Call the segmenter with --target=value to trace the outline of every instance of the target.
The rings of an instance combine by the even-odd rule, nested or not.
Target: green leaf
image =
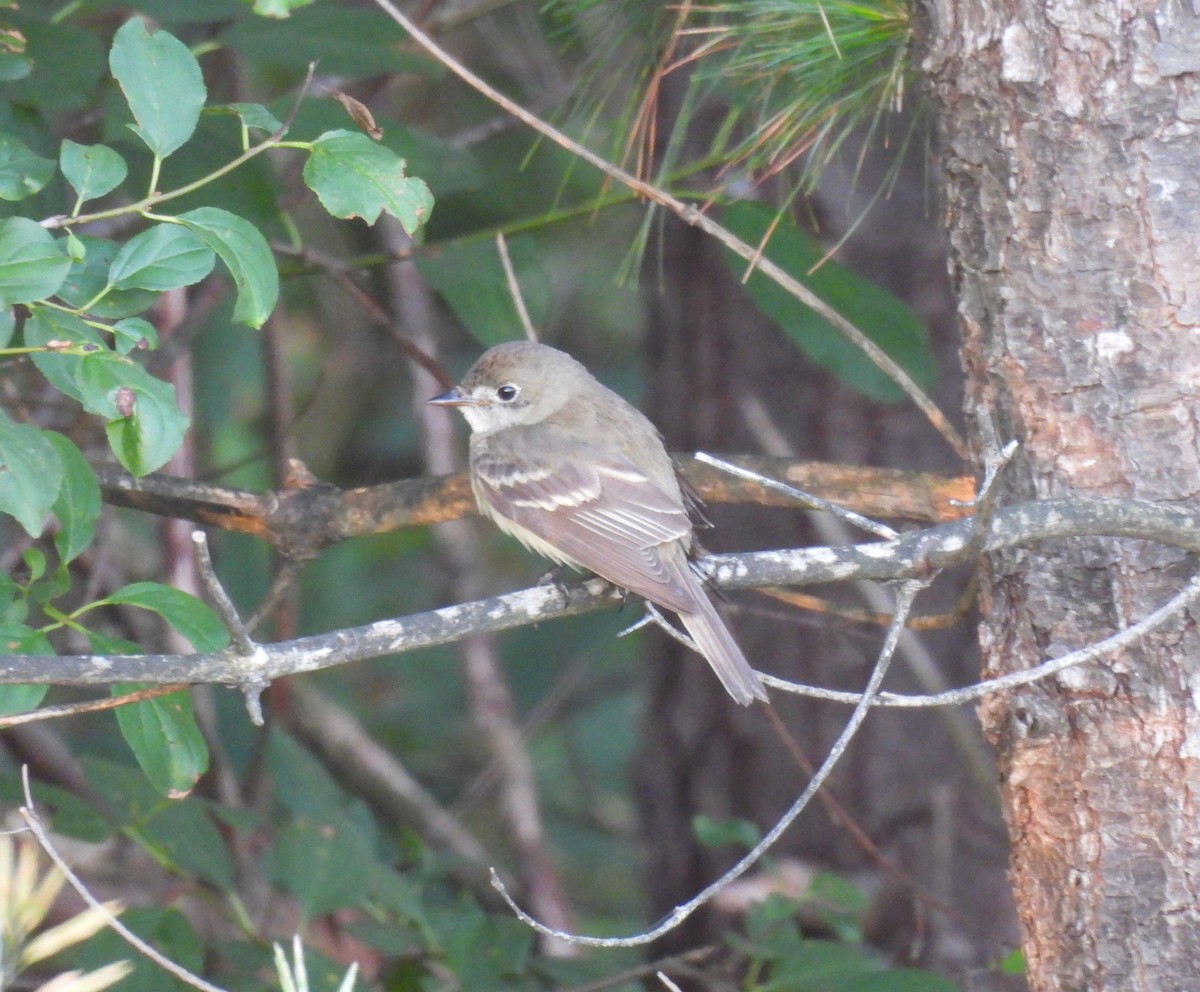
[[[110,68],[124,94],[138,125],[132,128],[158,157],[165,158],[186,142],[194,132],[207,95],[198,63],[186,45],[165,31],[147,32],[143,19],[135,17],[125,22],[116,33],[109,58]]]
[[[1018,947],[1013,949],[1004,956],[1000,962],[999,969],[1001,974],[1012,975],[1023,975],[1026,971],[1026,964],[1022,949]]]
[[[226,844],[201,800],[194,798],[185,801],[166,804],[139,825],[139,834],[159,858],[181,873],[191,874],[220,888],[232,889],[236,883]]]
[[[94,353],[83,356],[44,353],[32,356],[36,365],[53,385],[79,401],[88,412],[104,417],[110,445],[120,461],[133,475],[143,475],[160,467],[172,456],[182,442],[189,421],[176,404],[174,387],[152,376],[133,360],[98,346]],[[98,339],[99,335],[76,318],[59,313],[39,314],[26,323],[26,337],[32,343],[43,344],[61,331],[60,340],[78,340],[80,332]]]
[[[46,554],[36,547],[28,547],[22,553],[22,559],[30,576],[31,583],[37,583],[45,574],[47,561]]]
[[[181,691],[117,708],[116,715],[121,732],[151,784],[162,794],[170,798],[181,798],[191,792],[196,782],[208,768],[208,750],[194,719],[189,692]],[[119,684],[112,687],[112,694],[116,696],[134,692],[147,687],[139,684]]]
[[[65,245],[68,256],[71,260],[73,265],[82,263],[86,257],[86,248],[84,244],[76,234],[72,231],[68,231],[66,235]]]
[[[406,162],[406,173],[424,178],[436,199],[458,193],[480,191],[492,178],[472,149],[458,146],[445,139],[417,129],[372,108],[375,112],[375,120],[384,133],[380,143]],[[319,136],[346,126],[346,109],[332,98],[313,97],[304,101],[294,119],[289,134],[294,137],[315,140]],[[446,238],[478,229],[481,217],[486,217],[489,224],[496,220],[496,203],[470,203],[462,213],[449,212],[440,217],[441,222],[455,226]],[[526,202],[506,202],[501,206],[505,217],[525,217],[538,210],[553,207],[556,192],[564,202],[578,193],[575,188],[558,185],[545,203],[539,202],[534,209],[526,210]],[[516,161],[498,163],[489,159],[488,168],[510,169],[519,179],[512,184],[515,191],[523,183],[534,182],[540,190],[544,185],[556,186],[521,171],[522,160],[530,152],[527,142],[512,152]],[[555,165],[568,166],[565,160]],[[595,196],[596,186],[590,192]]]
[[[129,415],[122,410],[134,407],[135,395],[131,395],[134,383],[141,384],[149,374],[131,359],[105,350],[79,358],[75,373],[75,380],[81,403],[88,412],[109,420],[115,420]]]
[[[747,849],[752,848],[761,838],[761,834],[756,825],[749,821],[740,819],[723,820],[703,815],[695,815],[692,821],[692,830],[697,840],[706,847],[718,847],[726,845],[734,845]]]
[[[418,178],[405,176],[405,161],[361,133],[338,130],[321,135],[313,144],[312,150],[303,170],[304,181],[317,195],[325,209],[333,216],[341,218],[361,217],[369,224],[373,224],[383,209],[395,216],[410,236],[427,222],[433,206],[433,198],[426,184]]]
[[[23,330],[26,346],[45,346],[54,341],[90,346],[99,351],[105,346],[99,333],[76,316],[47,308],[37,308],[26,321]],[[61,392],[83,403],[84,398],[77,379],[84,356],[45,352],[31,355],[34,364],[50,383]]]
[[[233,319],[259,329],[275,307],[279,291],[278,273],[270,246],[256,227],[237,215],[215,207],[202,207],[178,216],[178,220],[190,229],[221,257],[234,280],[238,293]]]
[[[62,467],[63,481],[52,509],[60,525],[55,537],[55,545],[62,563],[70,562],[91,544],[94,534],[95,523],[102,509],[101,493],[94,471],[76,445],[64,435],[48,430],[45,435],[56,451]]]
[[[843,876],[832,872],[817,871],[812,876],[807,895],[809,899],[817,902],[830,909],[852,915],[858,919],[869,911],[871,904],[871,899],[864,890]]]
[[[525,970],[533,947],[533,933],[519,921],[507,916],[483,914],[479,907],[464,896],[456,903],[436,907],[428,916],[449,969],[464,989],[497,990],[513,987],[512,979]]]
[[[54,656],[56,652],[43,632],[20,624],[5,623],[0,625],[0,653],[39,656]],[[7,716],[27,712],[36,708],[43,700],[49,689],[49,684],[12,684],[0,686],[0,716]]]
[[[147,781],[143,773],[128,764],[104,759],[91,754],[83,753],[80,760],[84,774],[94,793],[103,797],[115,823],[121,826],[138,827],[164,805],[162,797]],[[105,653],[117,653],[106,649]]]
[[[937,368],[923,324],[907,306],[891,294],[833,262],[827,262],[810,275],[806,275],[824,256],[822,247],[784,218],[775,228],[764,254],[794,276],[872,339],[919,384],[927,386],[935,380]],[[903,400],[903,392],[843,335],[767,277],[756,271],[746,285],[746,291],[759,310],[775,321],[811,360],[827,369],[844,382],[868,397],[887,403]],[[724,224],[746,242],[756,245],[779,219],[778,210],[764,203],[738,202],[725,209]],[[748,264],[739,257],[726,253],[732,271],[741,278]]]
[[[345,812],[350,803],[349,797],[320,762],[291,737],[278,729],[271,729],[266,750],[267,766],[273,779],[278,782],[305,781],[304,790],[285,790],[277,796],[278,801],[295,817],[313,819],[333,819]]]
[[[15,423],[0,411],[0,511],[12,515],[32,538],[41,534],[46,516],[56,501],[62,482],[63,469],[55,449],[43,431],[30,425]]]
[[[125,180],[128,170],[125,161],[119,153],[103,144],[83,145],[64,138],[60,152],[60,168],[81,201],[97,198],[110,192]]]
[[[198,652],[215,652],[225,647],[229,640],[228,631],[211,608],[193,595],[172,587],[152,582],[141,582],[128,585],[105,597],[104,603],[135,606],[157,613],[178,632],[187,638]]]
[[[20,303],[28,303],[47,298],[58,290],[72,265],[70,259],[51,235],[37,223],[27,218],[11,217],[0,221],[0,308]]]
[[[0,716],[9,716],[33,711],[43,701],[50,687],[45,684],[9,684],[0,686]],[[4,653],[41,654],[54,655],[53,649],[30,651],[7,649],[14,639],[6,635],[6,628],[0,626],[0,642],[6,649]],[[46,638],[38,631],[29,632],[41,637],[44,642]]]
[[[135,236],[117,251],[109,271],[109,283],[118,289],[138,289],[164,291],[196,283],[208,274],[215,263],[215,253],[191,230],[182,224],[160,223]]]
[[[829,941],[788,941],[769,944],[762,948],[774,961],[770,982],[763,987],[763,992],[788,992],[795,989],[819,989],[823,992],[841,992],[856,987],[855,982],[869,981],[883,973],[874,959],[860,947]]]
[[[51,160],[37,155],[22,142],[8,134],[0,133],[0,199],[18,201],[40,191],[53,176],[56,164]]]
[[[99,631],[89,629],[85,629],[84,633],[88,640],[90,651],[95,654],[122,655],[132,655],[142,653],[142,647],[138,643]]]
[[[33,68],[32,62],[28,59],[10,52],[0,52],[0,82],[9,82],[22,79],[29,75]]]
[[[174,387],[151,376],[135,365],[141,376],[119,388],[128,388],[132,394],[129,414],[110,419],[106,425],[106,433],[111,449],[121,463],[131,474],[139,477],[162,467],[179,449],[188,425],[188,419],[177,407]],[[89,361],[84,365],[81,377],[100,364]],[[130,399],[129,394],[118,394],[118,400]]]
[[[116,322],[112,327],[116,349],[119,354],[126,355],[136,349],[152,349],[158,347],[158,339],[157,330],[147,321],[138,317],[131,317]]]
[[[228,110],[238,116],[243,124],[248,128],[261,130],[271,134],[280,133],[284,127],[283,123],[263,105],[255,103],[247,103],[239,102],[211,108],[215,110]]]
[[[470,240],[442,244],[416,258],[416,265],[423,277],[445,300],[474,337],[486,346],[523,336],[524,332],[511,295],[496,246],[491,240]],[[549,280],[541,262],[535,238],[518,236],[508,241],[510,259],[534,327],[542,326],[548,314],[551,297]]]
[[[15,312],[10,308],[0,309],[0,348],[6,348],[11,342],[15,332],[16,327]]]
[[[27,590],[7,575],[0,574],[0,626],[10,627],[15,630],[27,630],[24,624],[29,612]],[[1,649],[0,653],[6,653]]]
[[[340,816],[329,820],[298,819],[294,821],[279,833],[274,847],[265,858],[262,866],[267,878],[294,895],[306,920],[343,908],[358,906],[366,900],[378,863],[361,832]]]
[[[819,982],[819,986],[832,992],[962,992],[961,986],[934,973],[915,969],[889,969],[872,973],[848,976],[829,983]],[[780,986],[780,992],[796,986]]]
[[[120,247],[114,242],[82,234],[78,239],[84,248],[83,258],[73,264],[57,294],[72,307],[80,308],[87,305],[89,316],[105,319],[115,319],[131,316],[145,311],[158,299],[158,293],[152,290],[140,289],[118,290],[111,287],[99,301],[93,302],[99,293],[109,286],[109,270]]]

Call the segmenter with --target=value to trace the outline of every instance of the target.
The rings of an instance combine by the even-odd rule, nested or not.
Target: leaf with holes
[[[385,210],[397,218],[408,234],[413,235],[428,221],[434,200],[427,186],[420,178],[405,176],[405,162],[390,150],[362,134],[341,130],[323,133],[315,142],[303,170],[304,181],[317,195],[325,209],[336,218],[360,217],[372,225]]]
[[[152,376],[136,362],[109,352],[84,356],[80,363],[77,380],[85,408],[107,419],[106,432],[113,452],[124,467],[133,475],[140,476],[159,468],[169,460],[181,444],[189,419],[178,409],[173,386]]]

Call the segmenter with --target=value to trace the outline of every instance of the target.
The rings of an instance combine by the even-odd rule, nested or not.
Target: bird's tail
[[[693,612],[679,613],[680,620],[730,695],[740,705],[749,705],[756,699],[767,701],[767,693],[758,675],[751,666],[717,612],[715,607],[701,588],[696,590],[693,599],[696,608]]]

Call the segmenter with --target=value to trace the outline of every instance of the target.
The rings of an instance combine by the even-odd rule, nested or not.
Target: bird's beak
[[[477,405],[478,401],[463,393],[460,387],[456,386],[426,401],[430,405],[450,407],[472,406]]]

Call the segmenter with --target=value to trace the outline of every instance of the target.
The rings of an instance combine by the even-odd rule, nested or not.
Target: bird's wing
[[[482,450],[472,456],[476,493],[493,515],[527,531],[558,554],[552,556],[586,568],[609,581],[670,609],[686,612],[693,610],[696,593],[684,553],[691,535],[691,524],[679,494],[666,492],[626,457],[591,451],[552,464],[523,452],[520,459],[509,458],[504,451]]]

